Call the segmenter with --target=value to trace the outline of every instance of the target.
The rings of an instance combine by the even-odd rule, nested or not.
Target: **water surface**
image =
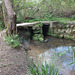
[[[43,63],[44,65],[45,61],[49,64],[49,63],[53,63],[53,64],[58,66],[60,70],[60,73],[63,73],[63,75],[72,75],[71,72],[73,73],[72,70],[73,72],[73,67],[75,71],[75,67],[74,64],[73,64],[69,66],[68,65],[73,62],[74,58],[72,57],[74,57],[73,53],[72,46],[74,47],[75,46],[75,42],[71,41],[72,40],[60,39],[51,37],[47,37],[47,39],[50,41],[46,42],[32,41],[31,40],[31,44],[30,47],[32,49],[28,51],[29,56],[32,58],[33,58],[35,65],[38,61]]]

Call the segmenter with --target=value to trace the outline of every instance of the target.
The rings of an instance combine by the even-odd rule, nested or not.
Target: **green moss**
[[[42,41],[45,40],[41,37],[40,39],[39,37],[39,41]]]
[[[34,34],[33,36],[33,40],[37,40],[41,41],[45,40],[42,38],[44,38],[43,34]]]
[[[37,41],[38,39],[38,37],[32,37],[34,38],[32,39]]]
[[[67,36],[64,36],[65,39],[69,39],[71,37]]]
[[[48,33],[46,34],[49,35],[54,34],[54,33],[53,29],[49,29]]]
[[[70,32],[73,34],[75,34],[75,31]]]
[[[65,39],[70,39],[74,41],[75,41],[75,38],[71,36],[64,36]]]
[[[34,34],[41,33],[42,33],[42,30],[34,30],[33,32]]]
[[[51,36],[56,37],[57,37],[57,34],[51,34]]]
[[[71,40],[75,40],[73,36],[72,38],[70,35],[70,38]]]
[[[32,33],[37,34],[35,33],[40,33],[40,31],[35,31]]]
[[[50,31],[49,33],[48,31],[47,35],[51,35]]]
[[[0,20],[0,30],[3,30],[4,28],[3,22],[4,21]]]
[[[62,36],[60,35],[57,37],[62,38]]]
[[[75,41],[75,39],[72,39],[72,41]]]

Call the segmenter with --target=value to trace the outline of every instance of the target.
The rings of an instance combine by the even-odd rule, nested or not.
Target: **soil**
[[[15,49],[10,46],[9,47],[5,41],[4,42],[5,34],[5,30],[1,31],[0,32],[0,75],[26,75],[28,72],[27,68],[25,67],[29,65],[29,57],[27,57],[27,55],[24,49],[24,48],[21,47],[21,49]]]

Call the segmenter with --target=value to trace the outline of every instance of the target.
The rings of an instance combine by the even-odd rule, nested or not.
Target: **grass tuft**
[[[59,72],[57,71],[59,71],[57,67],[52,64],[53,65],[49,64],[49,66],[45,61],[45,65],[39,63],[37,66],[31,61],[31,62],[30,66],[27,66],[28,71],[29,69],[30,75],[61,75],[57,73]]]

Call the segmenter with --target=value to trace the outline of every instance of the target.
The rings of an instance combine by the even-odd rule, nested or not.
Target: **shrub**
[[[18,35],[13,35],[15,36],[9,35],[11,36],[7,36],[6,35],[5,40],[8,44],[9,46],[10,44],[13,48],[20,47],[20,43]]]

